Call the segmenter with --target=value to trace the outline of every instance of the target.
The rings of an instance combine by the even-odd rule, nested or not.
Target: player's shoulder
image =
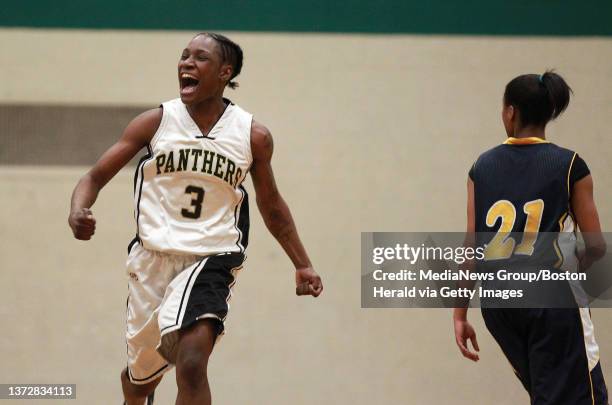
[[[486,150],[480,154],[477,160],[484,159],[489,159],[493,158],[501,153],[503,153],[506,147],[506,145],[502,144],[500,144]]]
[[[556,153],[567,156],[572,156],[576,154],[577,153],[573,150],[560,146],[554,143],[549,143],[550,147],[549,145],[550,150]]]
[[[477,168],[499,159],[500,154],[504,153],[504,144],[500,144],[493,147],[481,153],[475,160],[473,165],[473,169]]]
[[[253,120],[251,127],[251,144],[257,144],[263,146],[267,145],[271,146],[273,142],[272,135],[269,129],[264,125],[256,120]]]
[[[186,108],[185,105],[180,98],[175,98],[162,102],[159,107],[162,111],[162,112],[171,113],[179,113]]]
[[[253,119],[251,127],[251,147],[254,158],[263,158],[270,157],[272,153],[273,149],[273,140],[272,135],[270,131],[266,126],[259,122]]]
[[[574,159],[577,154],[574,150],[560,146],[552,142],[549,142],[541,144],[542,154],[540,157],[554,160],[558,161],[563,167]]]
[[[151,140],[159,127],[163,117],[163,111],[161,107],[147,110],[134,117],[127,126],[124,132],[124,138],[135,140],[137,140],[145,144]]]
[[[270,130],[263,124],[258,121],[253,119],[251,127],[251,138],[255,137],[259,139],[271,138],[272,136]]]
[[[131,123],[138,125],[145,126],[155,126],[155,127],[159,126],[163,116],[163,109],[161,105],[159,107],[147,110],[141,113],[134,118]]]

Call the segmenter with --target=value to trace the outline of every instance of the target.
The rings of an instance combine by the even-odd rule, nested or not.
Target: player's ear
[[[513,105],[509,105],[504,108],[505,119],[506,119],[508,123],[512,123],[516,121],[517,115],[517,111]]]
[[[233,72],[233,68],[231,64],[223,64],[221,67],[219,77],[222,81],[227,82],[230,80]]]
[[[510,120],[513,121],[515,120],[516,116],[516,111],[514,107],[515,106],[510,105],[508,108],[508,112]]]

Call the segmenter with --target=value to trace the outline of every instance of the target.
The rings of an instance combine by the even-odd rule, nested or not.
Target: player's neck
[[[513,138],[528,138],[535,137],[545,139],[545,128],[529,126],[523,128],[517,129],[514,131]]]
[[[203,132],[208,132],[211,128],[219,119],[227,107],[222,96],[209,98],[198,103],[187,106],[187,110],[194,121]]]

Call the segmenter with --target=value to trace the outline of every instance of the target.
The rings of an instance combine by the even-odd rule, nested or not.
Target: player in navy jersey
[[[485,152],[476,161],[468,174],[467,234],[477,233],[476,239],[485,237],[490,258],[507,260],[539,254],[554,268],[562,269],[573,264],[583,269],[606,252],[596,207],[593,198],[593,181],[586,163],[574,152],[546,141],[545,129],[548,122],[558,117],[568,107],[571,90],[563,78],[551,70],[541,75],[529,74],[518,76],[506,85],[503,101],[502,118],[508,138],[504,143]],[[482,312],[487,328],[498,343],[530,397],[531,405],[608,405],[607,391],[599,361],[599,347],[595,341],[589,309],[580,305],[575,308],[492,308],[483,306]],[[456,341],[461,353],[467,358],[477,362],[479,349],[474,329],[467,320],[467,308],[454,308],[454,325]],[[562,252],[553,244],[539,246],[538,234],[544,232],[570,236],[571,248]],[[575,253],[575,234],[578,228],[583,234],[586,246],[584,251]],[[467,347],[469,339],[474,349]]]
[[[136,236],[128,248],[127,268],[129,293],[127,307],[127,366],[120,375],[126,405],[152,404],[154,390],[165,372],[175,366],[178,391],[176,404],[211,404],[211,396],[207,375],[208,360],[216,341],[224,332],[233,287],[245,257],[249,226],[248,197],[242,183],[250,172],[256,194],[256,203],[267,227],[295,265],[296,294],[320,296],[323,286],[301,242],[289,209],[277,188],[271,164],[273,141],[268,128],[252,119],[252,115],[223,97],[225,87],[237,87],[234,78],[241,72],[243,56],[241,48],[227,37],[212,32],[195,35],[182,52],[178,65],[180,96],[138,116],[128,125],[119,141],[108,150],[76,186],[72,196],[69,224],[76,239],[89,240],[95,232],[96,222],[90,209],[104,185],[144,147],[148,151],[137,166],[134,183]]]

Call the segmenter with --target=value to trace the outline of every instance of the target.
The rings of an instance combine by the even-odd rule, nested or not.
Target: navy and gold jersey
[[[488,260],[516,260],[529,257],[541,263],[551,261],[550,265],[557,267],[561,264],[558,260],[562,257],[556,236],[550,236],[562,232],[575,232],[575,225],[570,207],[571,191],[574,183],[588,175],[589,170],[586,164],[575,152],[558,146],[543,139],[542,138],[510,138],[502,144],[487,151],[480,155],[468,173],[474,183],[475,229],[479,236],[479,241],[488,245],[485,251]],[[539,260],[535,256],[541,256]]]
[[[493,221],[492,216],[499,218],[495,213],[504,213],[504,208],[514,207],[515,213],[511,228],[505,232],[521,232],[525,230],[530,212],[542,212],[536,228],[530,230],[536,232],[558,232],[566,230],[571,220],[570,201],[572,185],[589,174],[589,169],[583,160],[575,152],[558,146],[540,138],[509,138],[506,142],[485,152],[476,160],[469,173],[474,184],[476,232],[498,232],[500,226],[499,221]]]

